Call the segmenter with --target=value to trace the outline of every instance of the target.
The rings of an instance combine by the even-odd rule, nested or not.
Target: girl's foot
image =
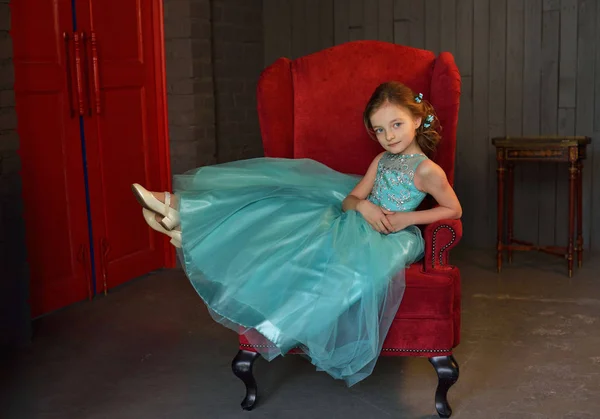
[[[168,192],[159,192],[149,191],[157,200],[164,204],[166,198],[166,194],[169,194]],[[178,208],[178,204],[176,195],[172,195],[170,194],[170,205],[169,205],[172,209],[177,210]],[[162,216],[157,213],[155,213],[154,217],[157,222],[160,223],[163,218]],[[179,229],[180,231],[180,226],[176,226],[173,230]]]
[[[136,183],[132,185],[132,190],[137,200],[144,208],[152,211],[160,215],[158,222],[167,230],[172,230],[180,224],[179,212],[175,208],[176,203],[172,200],[172,196],[169,192],[159,193],[153,193],[147,190],[140,185]]]
[[[156,220],[154,212],[145,208],[142,209],[144,218],[149,226],[153,229],[170,237],[171,238],[170,243],[178,248],[182,248],[181,241],[181,231],[171,230],[171,231],[164,229],[160,223]]]

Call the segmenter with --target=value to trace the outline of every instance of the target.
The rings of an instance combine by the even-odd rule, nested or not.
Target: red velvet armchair
[[[367,135],[362,119],[362,112],[373,90],[383,81],[394,80],[402,81],[433,104],[442,126],[442,141],[433,159],[444,169],[451,185],[454,180],[454,162],[461,79],[452,55],[442,52],[437,58],[432,52],[378,41],[355,41],[335,46],[292,61],[286,58],[280,58],[264,70],[259,80],[257,92],[258,110],[265,156],[287,158],[310,158],[321,162],[338,171],[363,175],[381,147]],[[447,392],[458,378],[460,368],[451,353],[460,341],[460,274],[457,268],[449,264],[449,251],[456,246],[462,235],[461,220],[443,220],[430,225],[421,226],[426,243],[424,259],[408,268],[406,275],[406,290],[399,310],[383,345],[382,356],[408,356],[427,357],[436,370],[439,380],[434,400],[439,417],[448,418],[452,412],[447,400]],[[241,335],[239,351],[232,363],[233,372],[245,383],[247,392],[241,406],[248,411],[256,404],[257,389],[251,366],[259,356],[250,344]],[[421,208],[430,207],[434,202],[426,199]]]

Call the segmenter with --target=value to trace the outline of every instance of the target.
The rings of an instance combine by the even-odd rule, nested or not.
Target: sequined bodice
[[[416,209],[427,194],[418,190],[414,184],[414,176],[417,166],[423,161],[427,159],[426,155],[420,154],[402,155],[385,152],[379,162],[373,189],[368,198],[369,201],[389,211],[412,211]]]

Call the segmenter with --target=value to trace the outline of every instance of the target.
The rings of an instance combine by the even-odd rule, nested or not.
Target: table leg
[[[582,198],[583,180],[582,175],[583,163],[580,159],[577,164],[577,230],[577,253],[578,265],[579,269],[582,265],[583,259],[583,247],[582,224]]]
[[[576,182],[577,173],[576,162],[574,159],[570,159],[569,166],[569,194],[568,217],[569,217],[568,224],[568,248],[567,252],[568,268],[568,273],[569,277],[572,277],[573,269],[574,235],[574,213]]]
[[[507,201],[507,225],[508,229],[507,236],[507,244],[510,246],[513,241],[513,215],[514,183],[514,163],[507,163],[508,170]],[[512,263],[512,259],[513,253],[510,247],[508,251],[508,264]]]
[[[497,271],[501,273],[502,265],[502,255],[503,245],[502,241],[503,237],[503,214],[504,204],[503,200],[504,196],[504,177],[505,173],[503,149],[498,149],[497,152],[497,202]]]

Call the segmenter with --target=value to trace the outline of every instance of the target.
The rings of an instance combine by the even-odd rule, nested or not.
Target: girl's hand
[[[356,209],[371,226],[375,230],[379,232],[384,234],[388,234],[393,231],[392,225],[386,215],[386,211],[380,207],[367,200],[361,200],[357,205]]]
[[[411,216],[409,212],[390,212],[387,218],[390,222],[392,226],[392,232],[397,232],[402,230],[413,224],[411,221]]]

